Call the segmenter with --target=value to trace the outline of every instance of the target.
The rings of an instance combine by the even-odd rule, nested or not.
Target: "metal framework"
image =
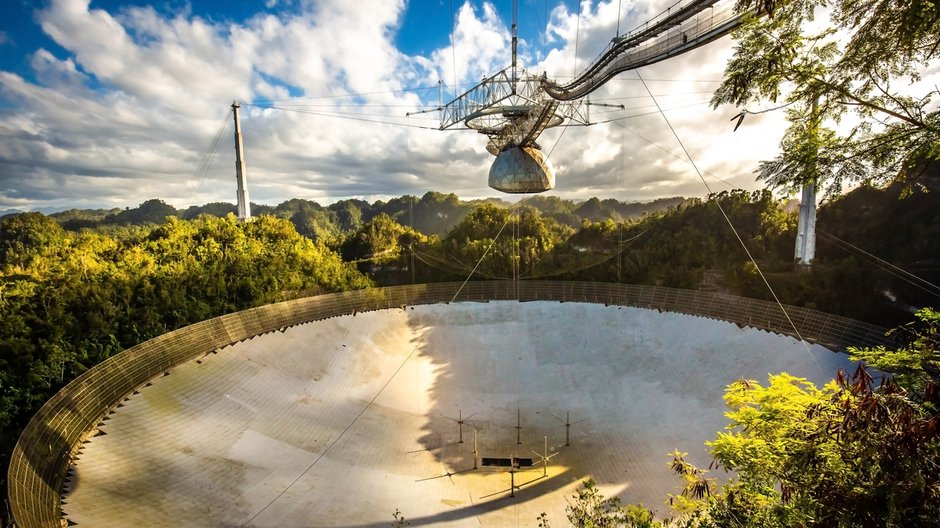
[[[441,107],[441,130],[465,127],[489,136],[487,149],[493,156],[510,147],[538,147],[536,140],[545,129],[565,123],[572,125],[590,125],[589,102],[583,98],[620,73],[658,62],[702,46],[727,34],[740,25],[744,13],[736,13],[734,0],[679,0],[664,12],[635,29],[612,40],[609,47],[570,83],[562,84],[548,78],[544,72],[541,76],[523,73],[517,76],[516,57],[516,23],[513,21],[513,62],[511,66],[493,75]]]
[[[534,142],[545,128],[557,126],[565,122],[582,125],[589,124],[588,106],[584,101],[560,102],[548,97],[543,87],[543,78],[523,72],[517,76],[511,66],[485,79],[441,108],[441,130],[465,127],[489,136],[487,149],[493,156],[510,146],[524,147],[538,145]]]
[[[568,101],[586,96],[620,73],[655,63],[686,52],[711,42],[726,35],[739,26],[746,12],[735,12],[735,0],[680,0],[664,12],[624,35],[613,39],[609,47],[576,78],[568,84],[562,85],[543,77],[542,86],[546,94],[557,100]]]

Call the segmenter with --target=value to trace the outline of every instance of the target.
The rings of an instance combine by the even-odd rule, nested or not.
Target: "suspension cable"
[[[506,220],[497,233],[489,247],[485,251],[484,253],[458,289],[451,301],[454,302],[482,262],[489,252],[495,245],[504,229],[511,219],[512,215],[508,215]]]
[[[272,99],[260,99],[247,102],[242,102],[242,104],[257,104],[296,101],[309,100],[332,99],[359,98],[371,95],[378,95],[397,94],[422,91],[436,89],[438,85],[431,85],[427,86],[419,86],[403,88],[392,90],[337,94],[321,95],[317,96],[295,97]]]
[[[225,135],[233,120],[233,115],[231,111],[226,111],[223,121],[217,130],[194,172],[192,177],[187,184],[187,193],[184,199],[184,203],[188,203],[199,189],[206,178],[219,149]],[[194,184],[190,189],[190,183]]]
[[[874,261],[877,266],[886,272],[909,283],[925,292],[940,298],[940,286],[924,279],[868,252],[840,238],[817,227],[817,232],[827,237],[838,246],[848,250],[853,250],[865,256]]]
[[[365,117],[358,117],[363,114],[345,113],[347,114],[322,112],[286,107],[243,104],[243,106],[252,106],[259,108],[277,110],[317,116],[363,122],[389,125],[428,130],[433,130],[437,131],[438,127],[425,126],[407,123],[403,123]],[[396,116],[387,116],[391,118]]]
[[[241,528],[245,528],[278,500],[319,462],[349,431],[374,404],[411,359],[420,347],[420,343],[416,343],[414,347],[401,363],[374,395],[343,430],[300,474],[268,503],[241,525]],[[450,302],[454,302],[460,294],[465,286],[489,252],[496,244],[502,232],[512,218],[510,214],[494,238],[473,269],[455,293]]]
[[[688,159],[682,157],[659,144],[638,133],[617,120],[611,120],[609,121],[621,127],[635,136],[676,159],[682,161],[688,161]],[[708,171],[703,171],[701,172],[725,184],[730,188],[735,188],[734,184]]]
[[[606,256],[596,261],[580,266],[576,266],[563,270],[535,275],[528,275],[548,254],[548,252],[521,275],[529,279],[539,279],[549,277],[554,277],[571,273],[579,272],[599,265],[609,261],[614,258],[619,256],[629,248],[629,244],[646,234],[649,230],[647,229],[628,239],[624,240],[620,243],[620,249],[612,255]]]
[[[580,27],[581,15],[581,5],[579,0],[578,5],[578,14],[576,26],[576,41],[574,57],[574,63],[573,76],[576,78],[578,74],[577,65],[578,60],[579,42]]]
[[[458,23],[458,19],[455,15],[453,4],[453,0],[450,0],[450,4],[452,23],[451,41],[453,69],[454,89],[454,99],[458,98],[458,84],[456,56],[456,43],[457,37],[456,32]]]
[[[815,357],[811,353],[807,344],[782,303],[775,292],[728,216],[721,205],[720,201],[716,199],[714,201],[725,220],[756,270],[790,325],[796,334],[798,339],[812,359],[815,361]],[[689,160],[696,172],[710,194],[712,194],[711,189],[705,178],[674,128],[665,113],[660,108],[660,112],[665,122]],[[636,73],[658,108],[660,105],[637,70]]]
[[[617,24],[616,37],[618,37],[619,39],[620,33],[620,25],[622,13],[622,0],[618,0],[618,11]]]
[[[621,127],[619,136],[620,142],[619,169],[618,173],[619,177],[618,188],[618,192],[621,203],[623,201],[625,162],[625,136],[624,131],[625,127]],[[622,217],[618,223],[618,250],[617,273],[617,282],[622,284],[622,263],[623,241],[623,234],[624,222]],[[619,5],[618,7],[618,37],[619,35]]]

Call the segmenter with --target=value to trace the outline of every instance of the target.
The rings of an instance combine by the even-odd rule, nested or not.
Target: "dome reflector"
[[[540,150],[534,147],[514,147],[503,150],[497,157],[490,168],[488,182],[490,187],[499,191],[507,193],[538,193],[553,189],[555,180],[554,169],[548,157]]]

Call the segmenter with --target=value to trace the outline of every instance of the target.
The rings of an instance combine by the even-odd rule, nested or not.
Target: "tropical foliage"
[[[729,424],[708,446],[714,458],[713,467],[730,472],[730,479],[722,486],[675,451],[672,469],[685,482],[685,492],[669,499],[673,515],[658,519],[642,505],[622,507],[617,497],[603,498],[593,481],[586,481],[566,508],[571,526],[649,528],[768,528],[819,527],[846,528],[940,526],[940,419],[940,313],[927,309],[918,312],[919,323],[904,328],[906,338],[898,350],[853,350],[853,359],[863,359],[894,374],[875,381],[862,363],[851,376],[841,372],[824,388],[785,373],[770,376],[766,387],[753,380],[739,380],[726,388]],[[549,526],[544,514],[539,520],[541,526]]]
[[[877,384],[862,364],[851,376],[840,372],[835,381],[819,389],[807,381],[784,374],[772,376],[766,388],[752,381],[740,381],[729,386],[725,398],[732,424],[709,445],[718,466],[736,473],[731,482],[696,504],[707,512],[700,526],[800,526],[867,527],[936,526],[940,521],[940,437],[940,394],[937,390],[940,374],[935,368],[940,352],[940,343],[937,339],[938,321],[937,313],[927,310],[918,313],[922,322],[911,338],[899,351],[874,350],[854,351],[855,359],[867,358],[880,367],[902,366],[903,376],[885,377]]]
[[[222,218],[203,216],[189,222],[171,216],[161,225],[124,230],[120,236],[84,231],[78,233],[65,231],[53,219],[33,212],[0,220],[0,455],[3,468],[18,433],[35,411],[62,385],[95,364],[139,342],[210,317],[298,295],[367,287],[371,282],[324,245],[300,236],[289,222],[270,216],[239,224],[232,215]]]
[[[897,177],[916,178],[925,161],[940,157],[940,116],[934,103],[938,89],[921,82],[921,75],[940,54],[940,10],[935,2],[919,0],[738,0],[737,9],[746,14],[742,25],[733,35],[736,41],[735,55],[729,60],[722,83],[712,99],[713,106],[727,103],[743,108],[754,102],[769,103],[785,109],[790,126],[782,141],[780,156],[759,166],[760,177],[773,186],[796,187],[813,181],[836,195],[847,184],[869,181],[883,182]],[[746,118],[747,109],[739,117]]]

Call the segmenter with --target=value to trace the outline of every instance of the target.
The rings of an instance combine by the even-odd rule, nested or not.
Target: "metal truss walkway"
[[[546,94],[559,101],[570,101],[586,96],[620,73],[656,63],[681,54],[711,42],[727,34],[740,25],[743,13],[736,13],[734,0],[679,0],[676,4],[636,29],[613,40],[610,46],[582,73],[570,83],[562,85],[543,77],[542,88]]]
[[[614,38],[608,48],[578,76],[571,83],[561,84],[543,75],[533,75],[516,69],[515,64],[487,78],[463,94],[441,107],[441,130],[465,128],[476,130],[490,138],[486,150],[495,155],[507,148],[537,146],[535,142],[543,130],[560,124],[589,125],[588,103],[583,98],[620,73],[665,60],[709,43],[727,34],[740,25],[743,14],[735,11],[735,0],[679,0],[665,11],[626,34]]]

